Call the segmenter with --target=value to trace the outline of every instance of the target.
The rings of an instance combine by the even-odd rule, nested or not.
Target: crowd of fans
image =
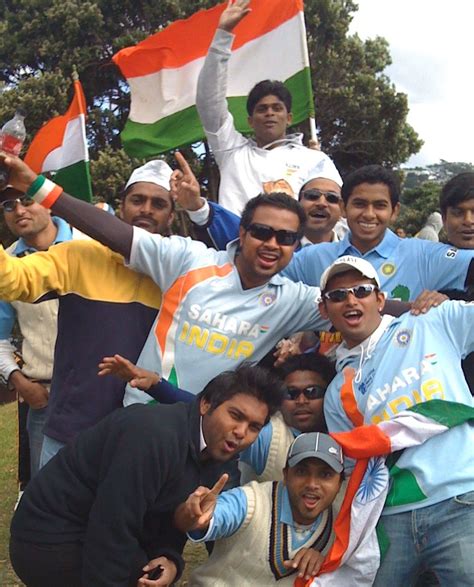
[[[398,216],[400,187],[394,171],[370,164],[341,178],[333,162],[321,151],[304,147],[301,134],[286,134],[291,121],[291,94],[281,82],[263,80],[250,91],[247,108],[254,139],[237,133],[226,100],[227,68],[236,26],[249,13],[248,0],[237,0],[224,11],[198,81],[196,104],[221,176],[218,205],[205,199],[187,161],[177,152],[175,171],[160,159],[134,170],[124,189],[117,216],[71,197],[16,157],[0,154],[0,161],[10,169],[10,185],[0,196],[6,224],[18,240],[0,255],[0,373],[18,395],[20,422],[26,422],[27,436],[20,438],[20,498],[11,523],[10,558],[17,575],[29,587],[161,587],[178,581],[184,569],[183,549],[187,540],[206,543],[210,557],[191,572],[190,586],[290,585],[339,586],[473,585],[474,571],[474,447],[472,394],[474,382],[474,173],[458,174],[443,187],[429,240],[399,237],[390,228]],[[170,234],[177,204],[187,212],[200,241]],[[16,318],[23,336],[22,363],[16,361],[10,335]],[[436,242],[442,221],[449,243]],[[351,518],[346,541],[341,538],[349,509]]]

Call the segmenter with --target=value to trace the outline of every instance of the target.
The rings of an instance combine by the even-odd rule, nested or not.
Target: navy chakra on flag
[[[374,457],[369,460],[366,471],[355,497],[355,501],[363,505],[376,499],[388,485],[389,477],[388,469],[385,464],[384,458],[380,457]]]

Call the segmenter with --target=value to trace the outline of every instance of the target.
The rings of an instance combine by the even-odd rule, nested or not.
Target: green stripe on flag
[[[385,507],[391,507],[415,503],[423,500],[427,497],[420,488],[416,479],[412,472],[407,469],[401,469],[394,465],[390,470],[391,484],[390,489],[385,502]]]
[[[150,157],[203,140],[205,136],[195,105],[151,124],[144,124],[128,120],[121,134],[122,144],[127,153],[133,157]],[[314,106],[311,91],[311,81],[309,68],[305,68],[287,80],[285,84],[291,92],[293,100],[293,124],[298,124],[314,114]],[[251,129],[248,125],[246,106],[247,96],[228,98],[229,108],[234,117],[237,130],[245,134],[251,133]]]
[[[376,526],[376,534],[378,542],[380,553],[380,559],[382,562],[390,545],[390,541],[387,533],[384,526],[383,521],[383,517],[381,517],[378,522]]]
[[[459,403],[435,399],[414,405],[408,410],[419,414],[449,428],[453,427],[474,419],[474,408],[470,406]]]
[[[53,177],[54,182],[61,186],[69,194],[77,198],[88,202],[92,202],[92,192],[90,170],[90,165],[88,161],[81,161],[57,171]]]

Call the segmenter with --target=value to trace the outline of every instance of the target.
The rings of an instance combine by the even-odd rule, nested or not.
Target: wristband
[[[47,208],[51,208],[63,191],[64,189],[43,176],[39,176],[28,189],[27,194],[44,207]]]

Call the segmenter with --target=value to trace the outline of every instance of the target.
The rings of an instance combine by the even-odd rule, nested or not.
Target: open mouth
[[[266,252],[259,252],[258,255],[258,259],[260,266],[261,266],[266,269],[272,268],[277,262],[280,256],[276,253]]]
[[[378,225],[377,223],[370,223],[364,222],[360,222],[358,223],[361,229],[367,231],[371,231],[376,229]]]
[[[314,509],[318,504],[320,500],[320,498],[318,495],[310,493],[306,493],[302,495],[302,500],[306,508],[310,510]]]
[[[235,453],[238,449],[239,448],[238,444],[232,441],[227,440],[225,441],[224,442],[224,451],[228,453]]]
[[[313,210],[309,212],[308,216],[312,218],[325,221],[330,216],[327,212],[319,210]]]
[[[345,312],[344,311],[343,316],[348,324],[352,326],[355,326],[359,324],[361,320],[363,315],[361,311],[359,310],[349,310]]]

